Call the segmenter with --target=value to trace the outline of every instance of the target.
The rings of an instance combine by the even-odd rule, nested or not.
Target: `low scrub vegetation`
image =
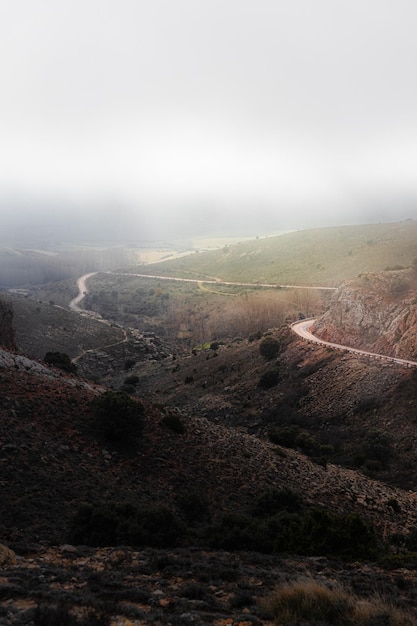
[[[277,625],[316,624],[322,626],[411,626],[415,623],[414,619],[404,611],[393,607],[389,602],[378,596],[365,599],[339,588],[329,588],[317,582],[308,580],[292,583],[276,590],[269,603],[269,610]]]
[[[125,391],[106,391],[95,399],[92,404],[96,419],[97,426],[99,430],[104,436],[108,440],[121,443],[126,443],[141,434],[143,425],[143,405],[138,401],[133,399]]]
[[[243,512],[234,511],[218,514],[211,520],[206,498],[201,493],[183,494],[177,499],[178,513],[164,505],[142,507],[127,503],[88,503],[81,506],[71,522],[69,540],[74,543],[94,546],[119,545],[166,547],[178,545],[192,545],[232,551],[256,551],[262,553],[270,553],[336,557],[347,560],[371,559],[377,556],[379,551],[374,530],[358,515],[340,515],[320,509],[306,509],[300,495],[290,490],[267,489]]]
[[[259,345],[259,349],[260,353],[265,359],[270,360],[276,358],[279,354],[281,350],[281,345],[278,339],[272,336],[268,335],[262,339]]]
[[[130,545],[135,546],[171,547],[177,545],[183,534],[183,529],[179,520],[169,508],[163,505],[139,508],[129,503],[102,502],[94,504],[88,503],[81,505],[72,521],[70,529],[70,540],[75,543],[89,545],[97,547],[104,546]]]
[[[162,424],[168,428],[172,431],[178,434],[183,434],[187,431],[184,423],[181,419],[179,415],[175,413],[168,413],[163,416],[162,420]]]
[[[269,370],[263,374],[261,376],[258,382],[258,388],[265,389],[270,389],[278,384],[280,378],[280,374],[278,368],[274,368],[276,369]]]
[[[98,312],[105,318],[127,326],[153,332],[173,345],[178,352],[194,349],[214,349],[220,338],[239,336],[253,340],[261,338],[263,333],[286,322],[287,318],[295,319],[301,310],[309,315],[322,309],[321,294],[308,290],[282,290],[274,288],[262,288],[258,286],[220,285],[215,289],[204,284],[161,281],[154,279],[146,279],[131,275],[116,276],[100,274],[92,277],[89,282],[90,291],[83,303],[86,308]]]
[[[67,354],[59,352],[48,352],[45,354],[44,361],[48,364],[70,373],[75,373],[77,370],[76,365],[72,363],[70,358]]]

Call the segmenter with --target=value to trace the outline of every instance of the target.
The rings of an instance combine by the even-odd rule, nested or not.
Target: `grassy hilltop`
[[[417,255],[417,221],[408,220],[397,223],[331,227],[294,232],[223,247],[220,251],[201,252],[175,260],[145,267],[141,270],[145,273],[153,273],[191,278],[202,278],[215,277],[230,281],[277,283],[286,284],[325,285],[334,286],[363,272],[381,271],[399,265],[407,268]]]

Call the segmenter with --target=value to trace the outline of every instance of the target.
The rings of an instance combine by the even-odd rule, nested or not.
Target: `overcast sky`
[[[415,65],[417,58],[417,1],[411,0],[0,0],[0,228],[7,230],[19,211],[25,222],[45,227],[44,213],[54,210],[58,217],[71,215],[78,230],[84,215],[101,215],[102,224],[125,223],[130,237],[155,236],[159,219],[162,234],[242,224],[257,233],[338,223],[393,220],[417,216],[417,82]]]

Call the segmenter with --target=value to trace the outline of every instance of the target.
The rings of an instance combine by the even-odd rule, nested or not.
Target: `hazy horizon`
[[[17,0],[1,8],[0,159],[0,241],[31,240],[117,239],[148,240],[215,235],[253,236],[294,229],[417,218],[417,181],[414,170],[417,159],[417,87],[412,79],[417,47],[414,31],[417,7],[411,0],[351,2],[255,0],[155,0],[151,3],[140,0],[74,0],[70,3],[56,3],[51,0]]]

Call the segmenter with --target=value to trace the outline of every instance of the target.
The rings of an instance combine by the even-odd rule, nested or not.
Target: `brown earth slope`
[[[417,525],[415,494],[390,487],[358,473],[329,464],[324,468],[291,449],[277,455],[275,446],[245,432],[218,424],[201,417],[182,415],[187,431],[181,435],[167,429],[160,420],[169,409],[146,403],[144,432],[137,446],[125,451],[104,441],[95,428],[90,401],[99,390],[76,379],[56,373],[49,376],[43,367],[1,351],[0,461],[3,490],[1,506],[2,536],[12,542],[27,540],[59,543],[66,540],[68,522],[81,502],[114,500],[138,503],[164,503],[175,507],[179,496],[196,487],[205,493],[212,512],[241,510],[262,489],[268,486],[291,486],[310,502],[343,512],[358,511],[374,524],[381,534],[406,530]],[[401,511],[394,513],[390,504],[395,498]]]
[[[316,323],[313,330],[317,336],[329,341],[388,355],[417,361],[417,273],[412,270],[403,270],[364,275],[343,285],[334,296],[329,309]]]

